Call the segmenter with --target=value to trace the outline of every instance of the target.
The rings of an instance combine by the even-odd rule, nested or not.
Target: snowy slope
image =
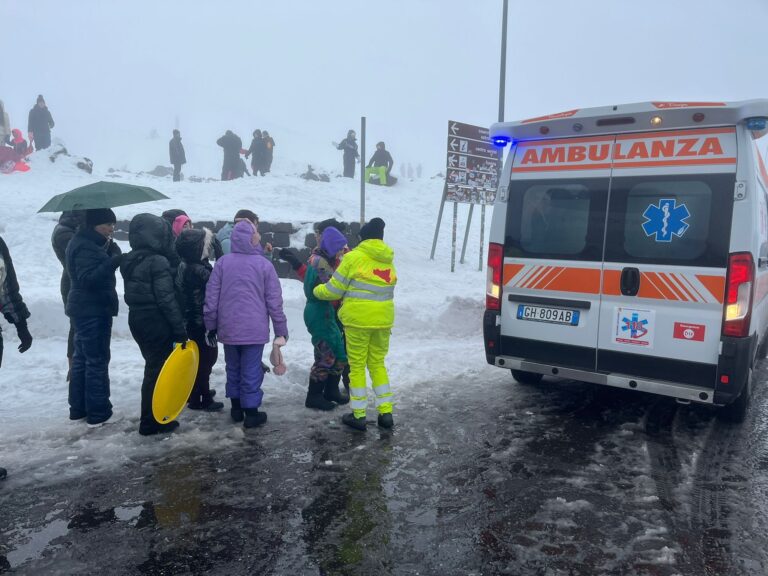
[[[6,350],[0,377],[3,401],[0,405],[0,464],[14,470],[14,481],[22,482],[87,473],[92,470],[119,465],[146,451],[158,450],[154,441],[137,435],[143,362],[127,328],[127,308],[123,303],[113,331],[111,373],[115,423],[95,431],[68,421],[66,373],[66,338],[68,326],[59,292],[60,267],[50,246],[50,236],[59,214],[37,214],[37,210],[53,195],[107,177],[98,169],[92,176],[33,155],[31,172],[0,177],[0,233],[7,242],[16,267],[22,294],[31,311],[30,329],[35,339],[32,349],[23,355],[16,353],[16,332],[2,320]],[[428,260],[442,191],[442,180],[402,181],[393,189],[368,187],[366,217],[380,216],[386,221],[385,239],[394,249],[399,278],[396,294],[396,321],[388,363],[397,403],[408,403],[408,390],[463,375],[478,382],[510,378],[507,373],[485,365],[481,323],[486,273],[479,271],[479,213],[475,215],[465,264],[458,264],[456,273],[450,273],[450,209],[446,209],[435,261]],[[294,176],[277,173],[265,178],[248,178],[234,182],[174,183],[169,179],[122,174],[123,181],[155,187],[171,200],[115,209],[120,220],[147,211],[157,214],[168,208],[184,208],[194,220],[230,219],[239,208],[251,208],[265,220],[291,222],[309,228],[314,221],[330,217],[352,222],[359,219],[359,181],[335,178],[331,183],[306,182]],[[282,283],[291,339],[285,353],[290,372],[281,379],[269,374],[265,382],[265,408],[272,421],[294,421],[307,418],[339,419],[342,408],[330,415],[311,412],[302,407],[313,350],[301,316],[305,299],[299,281],[283,279]],[[234,442],[243,436],[242,428],[232,426],[225,414],[203,415],[187,411],[181,414],[182,431],[166,440],[169,449]],[[212,376],[212,386],[224,395],[223,353]],[[459,206],[459,245],[466,220],[467,206]]]

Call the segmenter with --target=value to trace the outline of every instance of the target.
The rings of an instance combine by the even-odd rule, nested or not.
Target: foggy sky
[[[14,125],[26,131],[26,117],[38,93],[43,93],[56,120],[55,136],[63,139],[72,152],[92,157],[100,167],[125,165],[135,170],[167,163],[167,141],[178,120],[187,148],[187,172],[217,177],[221,154],[214,141],[228,128],[239,134],[247,148],[253,128],[268,129],[277,142],[275,168],[288,171],[311,162],[322,168],[340,170],[341,154],[330,145],[358,126],[361,114],[368,117],[368,157],[377,140],[385,140],[398,168],[402,162],[422,163],[430,175],[444,168],[447,120],[489,125],[497,120],[501,0],[277,0],[202,2],[195,0],[118,1],[0,0],[0,25],[4,55],[0,73],[0,93]],[[582,107],[654,100],[738,100],[768,96],[768,79],[764,71],[763,29],[768,18],[766,0],[535,0],[510,0],[507,73],[506,120],[513,120]],[[147,138],[153,128],[161,135],[155,143]]]

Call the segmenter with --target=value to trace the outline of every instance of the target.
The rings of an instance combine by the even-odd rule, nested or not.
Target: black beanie
[[[85,211],[85,223],[87,227],[94,227],[101,224],[112,223],[116,223],[117,220],[114,212],[108,208],[101,208],[97,209],[89,209]]]
[[[385,223],[382,219],[377,217],[372,219],[361,228],[359,234],[361,241],[373,239],[383,240]]]

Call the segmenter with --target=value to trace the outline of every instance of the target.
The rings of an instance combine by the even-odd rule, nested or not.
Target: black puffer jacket
[[[190,336],[194,338],[201,338],[205,332],[203,317],[203,310],[206,292],[206,286],[212,271],[212,267],[208,260],[212,254],[214,237],[213,233],[209,230],[188,229],[183,231],[176,241],[176,250],[181,259],[176,279],[176,287],[182,303],[182,310],[185,318],[187,330]]]
[[[144,213],[132,218],[129,229],[129,241],[132,251],[123,258],[121,269],[125,287],[125,301],[131,311],[145,311],[156,312],[157,322],[167,322],[176,341],[186,341],[187,336],[182,314],[176,299],[168,256],[173,254],[173,239],[171,230],[163,219],[155,215]]]
[[[13,264],[10,254],[4,240],[0,237],[0,311],[9,323],[21,325],[25,323],[30,314],[27,307],[23,301],[20,291]]]
[[[51,241],[54,252],[56,256],[63,268],[60,284],[60,289],[63,301],[65,305],[70,288],[70,279],[66,269],[66,249],[69,243],[74,236],[81,221],[81,217],[79,213],[71,211],[67,211],[62,213],[58,223],[55,227],[52,234]]]
[[[121,251],[118,246],[91,228],[82,228],[73,236],[66,249],[66,266],[70,279],[70,289],[66,304],[66,314],[71,317],[108,316],[116,316],[118,312],[115,271],[120,263]]]

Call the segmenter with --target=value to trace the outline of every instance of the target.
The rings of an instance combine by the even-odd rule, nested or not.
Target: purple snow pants
[[[257,408],[261,405],[263,394],[261,388],[264,376],[261,362],[264,346],[263,344],[255,345],[231,345],[225,344],[224,348],[227,380],[226,385],[226,398],[240,399],[241,408]]]

